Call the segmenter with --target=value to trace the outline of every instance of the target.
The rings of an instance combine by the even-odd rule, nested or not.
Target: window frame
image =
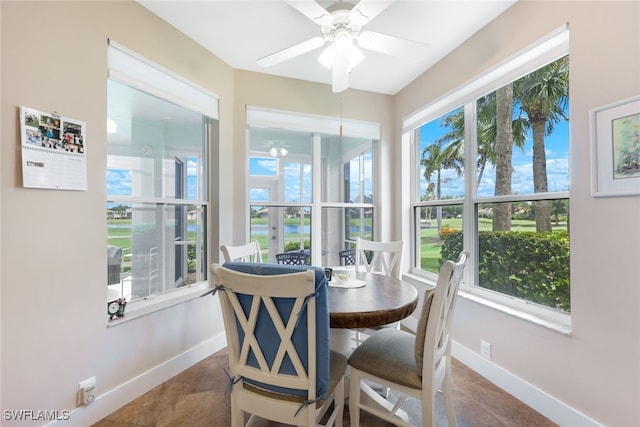
[[[463,245],[477,254],[477,238],[478,234],[476,208],[480,204],[504,201],[524,200],[528,201],[539,200],[570,199],[570,191],[564,191],[518,195],[484,197],[477,197],[475,178],[477,171],[476,126],[465,126],[464,139],[465,162],[464,167],[465,193],[463,198],[428,201],[420,201],[420,174],[416,132],[422,125],[430,122],[460,107],[464,108],[465,123],[475,123],[477,99],[549,63],[569,54],[569,32],[568,25],[564,25],[542,39],[517,53],[481,75],[465,83],[413,113],[403,118],[403,143],[410,146],[410,172],[404,174],[402,178],[410,180],[409,206],[411,246],[411,264],[409,268],[409,274],[421,282],[434,283],[438,274],[419,269],[418,250],[420,244],[419,223],[415,213],[420,207],[441,205],[463,204]],[[460,295],[471,300],[548,327],[563,333],[569,333],[571,325],[571,314],[506,295],[477,286],[477,255],[469,259],[460,288]]]
[[[217,138],[215,122],[219,120],[219,96],[189,81],[167,69],[113,41],[108,39],[108,72],[107,79],[159,98],[202,115],[203,119],[203,134],[205,139],[202,153],[205,167],[204,176],[197,189],[198,198],[194,200],[186,197],[179,199],[163,197],[134,197],[119,195],[112,196],[106,195],[107,201],[126,203],[149,203],[167,206],[184,206],[195,205],[204,216],[203,230],[196,230],[197,234],[205,233],[205,237],[200,238],[204,252],[200,261],[206,267],[209,263],[210,251],[208,247],[211,240],[211,230],[209,226],[212,213],[210,208],[211,164],[211,150]],[[116,322],[108,322],[108,326],[114,326],[192,299],[200,296],[203,290],[209,287],[205,271],[204,280],[166,291],[127,303],[126,316],[121,318]],[[185,240],[179,244],[185,246],[189,243]],[[180,160],[188,161],[188,157]]]
[[[251,237],[251,211],[255,206],[281,208],[292,207],[307,208],[311,211],[311,250],[312,262],[317,264],[322,262],[322,210],[326,208],[363,208],[372,210],[375,224],[379,213],[376,203],[377,198],[376,189],[378,182],[376,178],[379,168],[376,159],[378,155],[378,147],[381,136],[381,127],[380,123],[338,117],[314,115],[303,113],[247,106],[246,111],[246,120],[247,134],[245,163],[247,167],[246,175],[248,184],[251,180],[249,166],[251,158],[259,157],[250,148],[250,131],[252,127],[266,127],[292,131],[309,132],[311,140],[311,166],[312,192],[310,201],[293,202],[275,201],[250,201],[248,190],[245,195],[248,217],[246,235]],[[332,202],[324,201],[322,197],[322,137],[327,136],[339,136],[371,140],[371,153],[374,182],[374,191],[372,203],[360,203]],[[354,152],[356,156],[362,158],[362,152]]]

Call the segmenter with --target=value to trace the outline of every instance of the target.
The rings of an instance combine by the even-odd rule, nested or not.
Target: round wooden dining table
[[[418,304],[418,293],[415,287],[409,283],[380,274],[344,269],[335,269],[332,280],[329,284],[329,301],[330,323],[332,339],[332,348],[345,353],[350,353],[349,343],[350,329],[370,328],[400,321],[412,314]],[[349,279],[343,287],[336,282],[338,273],[348,275]],[[354,283],[357,287],[351,287]]]

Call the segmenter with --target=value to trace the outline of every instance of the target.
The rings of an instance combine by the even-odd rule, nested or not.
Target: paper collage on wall
[[[78,120],[61,117],[56,114],[48,113],[25,107],[20,107],[23,183],[23,187],[71,190],[87,190],[86,147],[85,135],[86,131],[86,124]]]

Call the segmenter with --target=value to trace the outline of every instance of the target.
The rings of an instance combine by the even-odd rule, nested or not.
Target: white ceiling
[[[297,44],[320,34],[320,27],[283,0],[242,1],[220,0],[199,1],[177,0],[137,0],[140,4],[191,38],[225,62],[235,68],[315,82],[331,84],[331,71],[323,67],[317,60],[322,48],[317,49],[272,67],[264,68],[255,63],[257,59]],[[385,94],[395,94],[513,4],[517,0],[396,0],[366,25],[364,29],[428,44],[416,56],[414,61],[395,57],[363,49],[365,58],[350,74],[348,87]],[[325,9],[335,1],[317,0]]]

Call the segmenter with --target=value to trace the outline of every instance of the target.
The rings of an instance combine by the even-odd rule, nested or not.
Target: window
[[[203,94],[200,90],[112,43],[109,47],[108,115],[106,188],[107,192],[108,299],[125,298],[129,302],[148,298],[206,280],[207,266],[207,216],[208,212],[207,159],[211,125],[217,115],[217,99],[208,95],[203,97],[205,109],[197,105],[198,96]],[[197,96],[190,98],[189,90]],[[180,95],[190,100],[180,99]]]
[[[432,276],[437,273],[442,260],[456,257],[463,248],[471,249],[474,256],[464,289],[491,299],[537,312],[569,313],[569,130],[569,76],[568,33],[561,31],[525,54],[489,73],[491,78],[484,77],[460,89],[454,94],[426,108],[421,115],[422,123],[409,130],[414,159],[413,200],[414,258],[413,267],[417,273]]]
[[[326,117],[309,116],[250,108],[247,113],[248,131],[248,193],[250,220],[250,239],[259,241],[265,261],[275,262],[277,253],[297,251],[309,254],[307,261],[317,265],[339,265],[339,252],[354,245],[356,237],[373,238],[374,202],[374,142],[379,139],[379,124],[342,119],[346,132],[340,136],[340,120]]]

